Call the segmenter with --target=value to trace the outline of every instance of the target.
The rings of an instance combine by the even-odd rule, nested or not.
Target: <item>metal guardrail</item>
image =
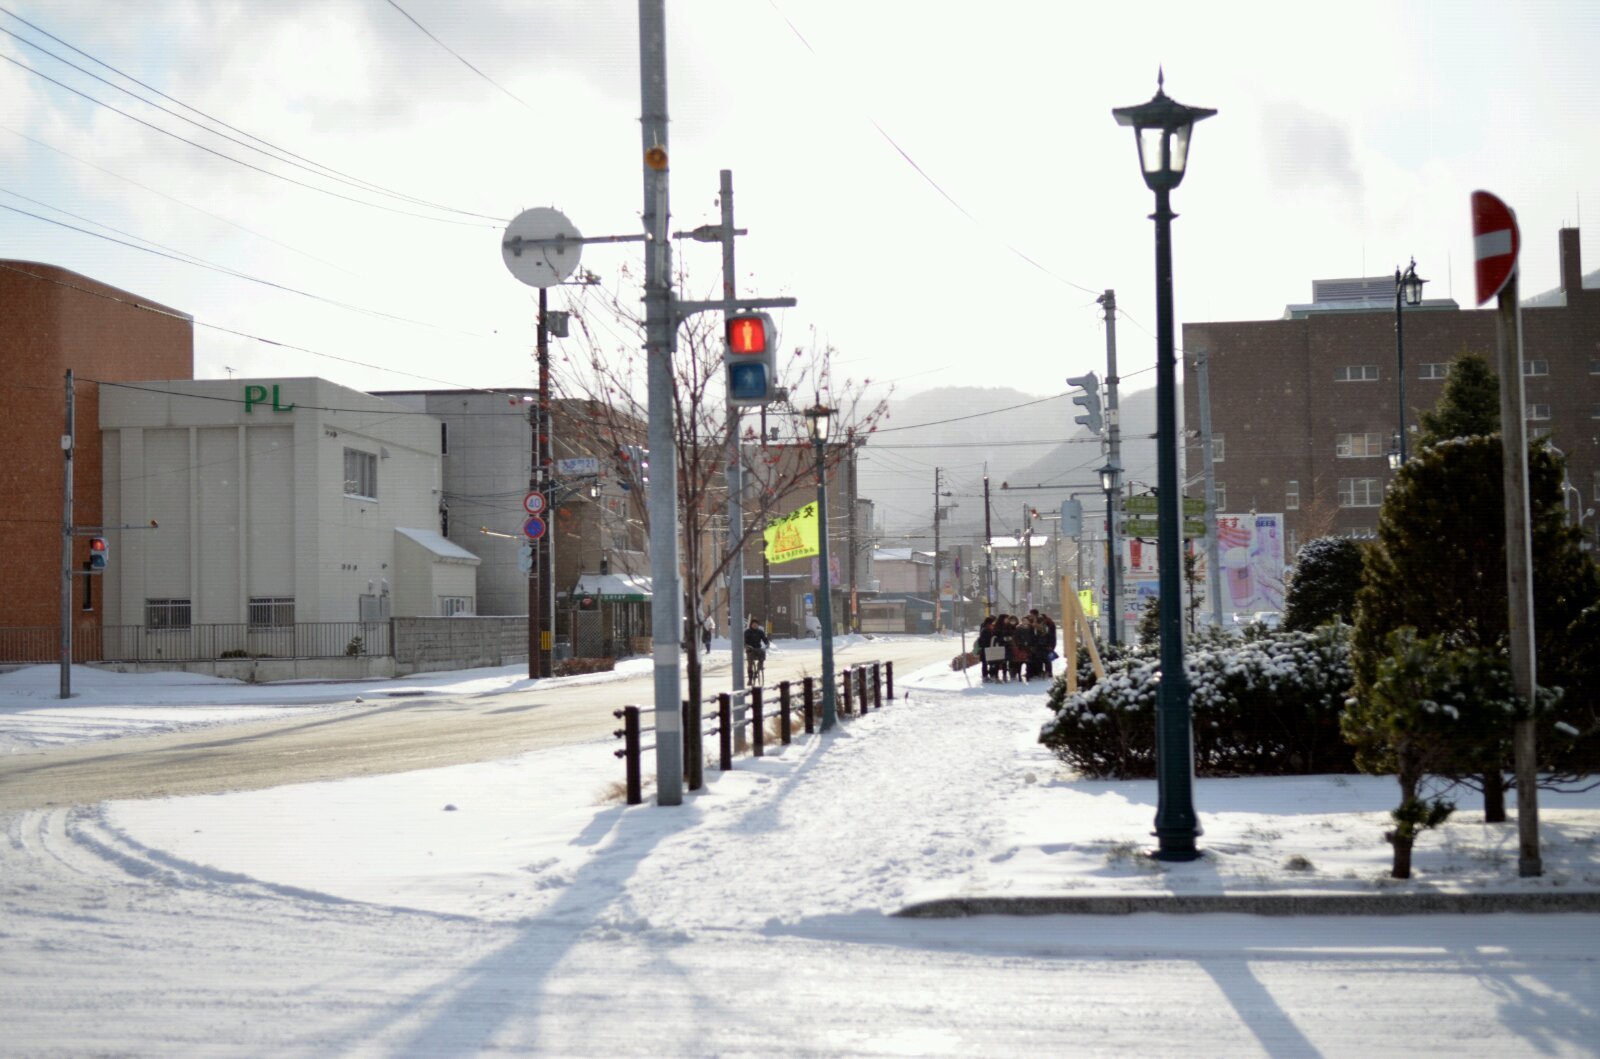
[[[705,698],[703,705],[716,704],[715,722],[709,730],[702,728],[700,743],[684,738],[684,771],[690,790],[701,789],[701,770],[693,768],[689,757],[708,735],[718,736],[720,771],[733,769],[735,731],[749,725],[751,756],[763,757],[766,745],[765,688],[759,685],[736,692],[724,692]],[[873,661],[845,669],[836,674],[840,717],[865,715],[871,708],[881,708],[885,698],[894,699],[893,661]],[[643,752],[655,749],[656,743],[644,745],[643,737],[657,729],[643,723],[644,708],[630,704],[612,713],[624,724],[612,734],[624,743],[612,755],[624,761],[627,805],[642,804]],[[800,712],[805,734],[815,734],[819,701],[815,677],[803,677],[798,704],[790,680],[777,683],[779,738],[783,746],[792,742],[794,713]],[[743,719],[734,719],[734,699],[743,697],[749,707]],[[681,703],[684,733],[690,730],[688,699]]]

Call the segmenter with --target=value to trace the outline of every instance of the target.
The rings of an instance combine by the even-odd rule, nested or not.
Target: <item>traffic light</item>
[[[1066,380],[1070,386],[1083,388],[1084,392],[1073,397],[1073,402],[1085,408],[1085,414],[1076,416],[1074,421],[1087,427],[1091,433],[1098,434],[1102,431],[1103,423],[1099,390],[1099,380],[1095,373],[1091,372],[1082,376],[1070,377]]]
[[[776,361],[777,330],[770,314],[755,312],[727,316],[726,325],[726,350],[725,354],[727,401],[735,405],[756,405],[768,403],[776,397]]]
[[[109,554],[107,541],[102,537],[91,537],[89,541],[90,563],[90,570],[102,570],[106,568]]]

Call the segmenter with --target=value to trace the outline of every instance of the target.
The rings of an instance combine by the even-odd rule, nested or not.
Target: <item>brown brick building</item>
[[[99,526],[102,518],[102,458],[97,380],[193,379],[193,322],[190,316],[61,268],[32,262],[0,260],[0,361],[4,366],[6,405],[0,424],[0,598],[5,604],[3,626],[59,626],[64,475],[61,440],[65,427],[65,372],[72,369],[75,379],[74,525],[81,527]],[[101,622],[98,584],[90,597],[93,625]],[[87,542],[75,541],[77,567],[87,559]],[[75,595],[84,598],[83,578],[74,578]]]
[[[1306,540],[1323,535],[1368,536],[1375,532],[1383,493],[1391,474],[1388,458],[1400,422],[1393,279],[1317,280],[1311,305],[1290,306],[1281,320],[1187,324],[1184,328],[1185,421],[1190,437],[1187,463],[1192,478],[1200,470],[1198,357],[1206,355],[1219,511],[1285,512],[1288,554]],[[1560,289],[1523,302],[1525,398],[1530,436],[1545,435],[1569,458],[1570,508],[1576,515],[1600,506],[1600,289],[1583,287],[1578,229],[1559,231]],[[1449,363],[1462,352],[1478,352],[1495,364],[1495,312],[1462,310],[1450,299],[1425,299],[1421,306],[1403,309],[1405,422],[1409,431],[1418,428],[1417,410],[1431,408],[1439,398]],[[1595,517],[1582,523],[1593,541]]]

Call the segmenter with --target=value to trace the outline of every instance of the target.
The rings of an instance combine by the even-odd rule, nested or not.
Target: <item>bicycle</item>
[[[763,686],[764,681],[764,657],[752,655],[747,656],[747,687]]]

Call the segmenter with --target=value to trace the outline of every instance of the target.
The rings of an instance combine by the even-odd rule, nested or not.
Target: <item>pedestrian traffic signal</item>
[[[91,570],[102,570],[106,568],[109,554],[107,541],[102,537],[90,537],[89,542],[90,557],[89,564]]]
[[[726,351],[725,356],[727,400],[732,405],[756,405],[768,403],[776,397],[776,360],[777,330],[769,314],[757,312],[729,315],[726,322]]]
[[[1085,408],[1085,414],[1074,417],[1076,423],[1086,426],[1093,435],[1101,433],[1103,426],[1098,376],[1091,372],[1083,376],[1068,377],[1067,381],[1070,386],[1083,388],[1084,392],[1073,397],[1073,402]]]

